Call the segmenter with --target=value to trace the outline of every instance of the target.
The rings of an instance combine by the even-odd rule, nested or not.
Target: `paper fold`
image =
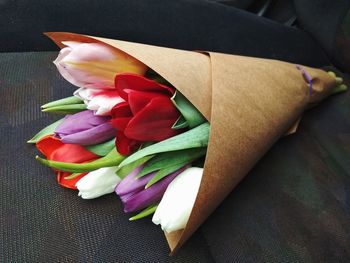
[[[167,80],[192,102],[210,122],[211,130],[203,177],[194,207],[185,230],[165,234],[172,254],[185,242],[226,197],[239,182],[278,139],[292,129],[299,120],[304,110],[311,104],[317,103],[330,94],[331,88],[335,86],[335,79],[323,71],[307,67],[302,67],[312,77],[312,93],[307,82],[295,65],[280,61],[222,54],[209,52],[203,53],[173,49],[68,33],[46,33],[49,37],[55,41],[58,46],[63,47],[61,41],[100,42],[114,47],[134,57],[151,68]]]

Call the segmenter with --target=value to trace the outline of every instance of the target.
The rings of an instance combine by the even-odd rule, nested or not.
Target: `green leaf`
[[[339,85],[334,88],[333,89],[331,93],[331,94],[335,94],[340,93],[347,91],[347,86],[344,84],[340,84],[342,85]]]
[[[347,91],[348,87],[343,83],[343,78],[339,77],[337,77],[335,73],[331,71],[329,71],[328,74],[334,78],[335,78],[336,82],[336,85],[331,92],[331,95],[344,92]]]
[[[115,146],[115,138],[113,138],[113,139],[100,144],[93,145],[87,146],[84,147],[91,152],[92,152],[97,155],[102,156],[106,156]]]
[[[172,166],[166,167],[159,170],[151,179],[146,185],[145,188],[146,189],[153,185],[155,183],[167,176],[185,166],[189,162],[182,162],[184,163],[179,163]]]
[[[91,162],[87,163],[69,163],[53,161],[41,158],[38,156],[36,156],[36,160],[45,165],[59,170],[64,171],[75,173],[79,173],[92,171],[101,168],[105,167],[118,166],[126,157],[118,153],[115,148],[112,151],[105,156],[101,158]]]
[[[175,151],[166,152],[158,154],[147,163],[140,172],[137,176],[141,177],[155,171],[169,167],[171,167],[177,164],[184,164],[189,163],[198,158],[206,154],[207,148],[203,147],[201,148],[193,148]]]
[[[181,115],[174,124],[173,123],[172,129],[182,129],[188,127],[188,124],[185,118]]]
[[[70,105],[65,105],[50,107],[42,109],[43,112],[55,113],[62,114],[68,114],[77,113],[83,111],[87,109],[87,106],[84,104],[68,104]]]
[[[42,138],[48,135],[53,134],[56,128],[62,123],[64,119],[61,119],[51,124],[43,129],[34,136],[34,137],[27,141],[27,143],[35,143],[41,139]]]
[[[70,96],[72,97],[69,97],[62,99],[50,102],[41,106],[41,108],[46,109],[44,108],[49,108],[59,106],[73,104],[79,104],[84,102],[80,99],[74,96]]]
[[[186,121],[189,127],[193,128],[207,121],[204,117],[192,104],[189,100],[188,100],[179,92],[177,90],[171,99],[176,108],[178,109]]]
[[[136,152],[124,160],[119,166],[122,167],[135,161],[141,158],[146,156],[151,155],[158,153],[165,152],[180,150],[192,148],[205,147],[208,145],[210,126],[208,122],[206,122],[188,131],[165,140],[154,144],[140,150]]]
[[[139,159],[131,163],[120,168],[116,171],[116,173],[119,177],[123,179],[125,177],[133,171],[137,167],[146,162],[152,158],[154,157],[154,155],[150,155]]]
[[[157,204],[154,204],[148,207],[136,215],[130,218],[129,217],[129,221],[133,221],[143,218],[152,214],[155,212],[158,206],[158,202]]]

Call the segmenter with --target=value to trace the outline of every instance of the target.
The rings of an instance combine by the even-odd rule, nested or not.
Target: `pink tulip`
[[[143,75],[147,69],[145,65],[132,57],[121,51],[104,44],[98,43],[84,43],[68,41],[64,41],[63,44],[67,46],[61,50],[57,58],[54,62],[62,76],[68,81],[74,85],[80,87],[106,89],[114,89],[114,79],[116,74],[125,72]]]

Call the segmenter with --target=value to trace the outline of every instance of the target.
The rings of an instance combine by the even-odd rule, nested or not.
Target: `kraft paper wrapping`
[[[60,41],[100,42],[118,49],[134,57],[158,73],[190,100],[211,124],[211,129],[203,176],[197,197],[190,217],[185,229],[165,235],[172,254],[183,245],[183,244],[218,206],[239,182],[278,139],[285,134],[295,131],[301,115],[306,108],[317,103],[329,95],[331,90],[336,84],[335,79],[322,70],[306,67],[302,67],[312,78],[312,90],[296,65],[280,61],[231,55],[209,52],[204,53],[180,50],[76,34],[57,32],[47,34],[60,48],[65,47]]]

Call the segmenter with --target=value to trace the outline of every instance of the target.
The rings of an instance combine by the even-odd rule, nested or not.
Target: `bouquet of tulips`
[[[41,107],[44,112],[60,113],[66,116],[45,128],[30,140],[46,158],[36,157],[39,162],[53,168],[59,185],[80,191],[78,195],[87,200],[115,192],[122,202],[126,213],[132,213],[131,220],[139,219],[153,214],[152,221],[163,229],[172,252],[176,251],[214,210],[273,144],[281,136],[294,132],[304,110],[336,92],[342,91],[347,88],[334,73],[273,60],[260,59],[208,52],[192,52],[69,33],[47,33],[49,37],[62,49],[54,62],[63,78],[79,88],[70,97],[48,103]]]

